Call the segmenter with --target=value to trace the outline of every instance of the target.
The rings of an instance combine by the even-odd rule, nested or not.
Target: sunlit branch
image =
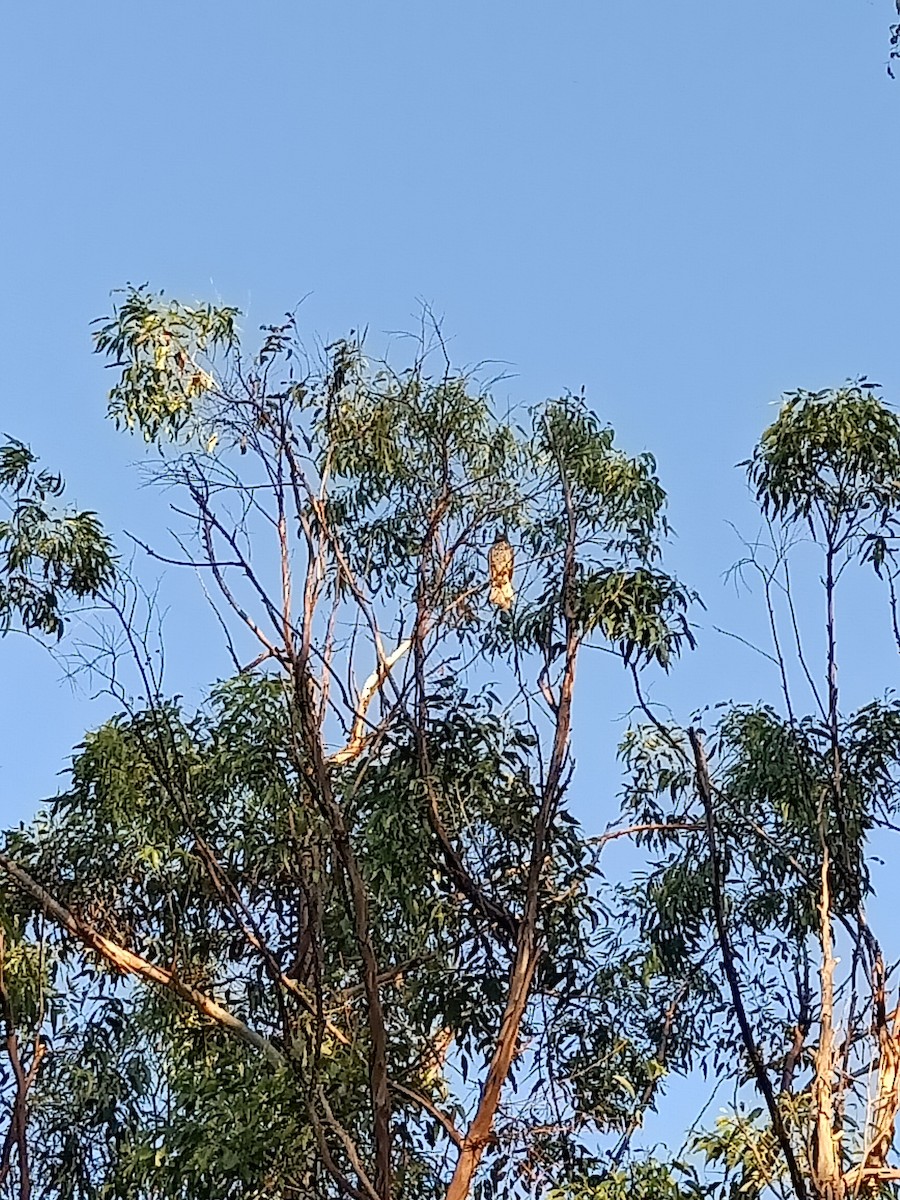
[[[97,953],[122,974],[135,976],[164,988],[190,1004],[201,1013],[243,1042],[257,1050],[274,1066],[283,1066],[286,1061],[284,1055],[269,1041],[209,996],[181,980],[174,972],[152,963],[101,935],[61,904],[24,870],[4,854],[0,852],[0,867],[21,891],[31,897],[54,922],[87,948]]]

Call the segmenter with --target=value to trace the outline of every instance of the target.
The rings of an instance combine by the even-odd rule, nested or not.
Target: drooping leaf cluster
[[[0,500],[5,502],[6,512],[0,519],[0,632],[7,632],[13,628],[60,637],[64,626],[63,608],[67,599],[83,600],[97,597],[113,580],[116,562],[112,546],[95,513],[88,511],[57,510],[52,504],[64,493],[62,478],[38,467],[36,458],[24,444],[13,439],[0,446]]]
[[[816,524],[835,544],[855,535],[865,525],[870,539],[896,530],[896,514],[900,497],[900,419],[865,380],[834,391],[791,393],[785,398],[775,422],[764,432],[748,466],[750,479],[763,512],[789,523],[801,521],[810,525],[816,537]]]
[[[96,349],[109,357],[121,373],[109,396],[109,414],[119,426],[140,431],[148,442],[160,435],[177,437],[191,420],[196,401],[216,386],[209,358],[216,350],[233,346],[237,309],[210,305],[191,307],[150,292],[146,285],[127,288],[112,317],[99,319],[94,335]]]

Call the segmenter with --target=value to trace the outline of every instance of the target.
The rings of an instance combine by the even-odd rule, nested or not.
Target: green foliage
[[[599,570],[589,572],[573,581],[571,607],[576,620],[587,634],[597,630],[617,648],[626,664],[634,660],[655,661],[666,669],[686,643],[693,649],[695,642],[687,617],[687,609],[696,596],[668,576],[645,566],[631,571]]]
[[[763,434],[749,466],[750,477],[763,511],[791,522],[819,520],[835,535],[851,530],[862,520],[880,526],[891,520],[900,502],[900,418],[862,381],[834,391],[810,392],[800,391],[787,395],[775,421]]]
[[[701,1185],[690,1166],[683,1164],[670,1164],[651,1159],[601,1175],[596,1182],[588,1179],[552,1191],[547,1200],[696,1200],[700,1197],[711,1195],[709,1189]]]
[[[48,1060],[46,1081],[37,1096],[33,1119],[40,1138],[41,1174],[51,1194],[97,1200],[101,1198],[164,1195],[181,1197],[315,1195],[310,1184],[311,1134],[291,1081],[264,1068],[251,1057],[196,1031],[189,1041],[177,1019],[146,1010],[121,993],[104,997],[103,1005],[81,1017],[77,1028],[65,1026]],[[307,1182],[307,1190],[284,1188],[284,1178]],[[278,1162],[273,1161],[273,1148],[278,1146]]]
[[[878,822],[894,820],[898,809],[897,774],[900,767],[900,708],[893,702],[868,705],[842,723],[840,746],[844,785],[838,802],[830,786],[833,754],[829,730],[813,718],[791,723],[769,708],[736,707],[723,714],[710,743],[719,773],[715,813],[723,869],[729,879],[728,902],[739,950],[756,958],[764,939],[773,939],[766,954],[788,960],[818,926],[818,901],[824,837],[829,854],[833,909],[837,917],[853,916],[870,888],[866,849],[868,837]],[[701,830],[684,836],[677,851],[670,851],[634,893],[647,932],[661,957],[676,970],[703,959],[712,936],[711,877],[703,814],[693,796],[690,772],[681,768],[671,746],[653,729],[629,736],[623,750],[632,775],[624,800],[631,818],[643,822],[698,821]],[[764,993],[764,974],[760,981],[760,1000]]]
[[[80,600],[97,598],[114,578],[115,562],[112,546],[94,512],[56,511],[48,502],[61,497],[65,487],[59,476],[37,468],[37,460],[23,443],[13,440],[0,446],[0,497],[6,501],[7,515],[0,522],[0,632],[7,632],[18,625],[26,631],[61,636],[64,627],[63,606],[68,597]]]
[[[556,529],[559,534],[570,517],[584,522],[595,538],[601,538],[607,551],[625,546],[646,559],[654,559],[659,553],[658,534],[668,532],[663,513],[665,494],[655,473],[655,459],[647,453],[631,459],[615,448],[612,428],[603,426],[582,397],[566,396],[535,412],[534,421],[536,450],[540,460],[560,478],[561,504],[556,515]]]
[[[305,859],[320,863],[321,929],[318,969],[325,992],[353,991],[354,931],[347,918],[325,831],[313,813],[289,751],[289,698],[281,681],[239,677],[215,690],[207,712],[189,721],[172,705],[112,721],[88,737],[73,763],[71,788],[55,800],[34,830],[12,833],[7,850],[39,878],[53,879],[57,897],[100,932],[157,961],[179,961],[183,977],[229,997],[230,1008],[291,1052],[294,1073],[278,1076],[163,994],[120,989],[93,1017],[94,1003],[68,1001],[67,1036],[53,1053],[34,1109],[45,1168],[59,1195],[124,1196],[155,1188],[170,1196],[294,1195],[292,1180],[306,1178],[310,1196],[327,1194],[311,1146],[304,1096],[310,1070],[328,1087],[332,1105],[364,1146],[366,1141],[365,1035],[356,1029],[350,1047],[337,1043],[293,1004],[286,1027],[257,957],[249,952],[232,904],[210,884],[198,846],[201,840],[281,961],[291,961],[297,938],[295,901]],[[458,1029],[458,1050],[472,1060],[489,1042],[502,1007],[501,967],[484,950],[484,935],[439,877],[440,856],[423,818],[413,819],[423,801],[406,738],[357,780],[347,773],[346,810],[368,880],[376,945],[382,960],[410,962],[387,994],[394,1078],[419,1081],[421,1049],[436,1026]],[[435,718],[435,776],[447,803],[448,822],[473,847],[488,878],[499,878],[498,897],[520,904],[523,880],[509,869],[519,861],[533,822],[534,792],[528,780],[528,734],[518,734],[461,695],[448,695],[446,715]],[[421,1145],[407,1151],[408,1196],[427,1195],[431,1176]],[[54,952],[56,988],[64,987],[66,965],[82,961],[66,938]],[[564,831],[556,843],[559,855],[580,857]],[[560,890],[571,880],[563,870],[546,888]]]
[[[630,458],[615,446],[613,431],[600,422],[581,397],[567,396],[534,409],[529,456],[533,477],[529,492],[541,499],[519,518],[519,536],[535,568],[532,594],[519,600],[510,623],[490,629],[488,645],[502,647],[513,645],[539,650],[550,664],[558,659],[566,643],[567,621],[580,640],[597,633],[616,648],[625,662],[654,661],[665,667],[693,638],[686,614],[695,595],[655,567],[668,526],[664,514],[665,497],[650,454]],[[567,541],[572,530],[577,530],[578,552],[572,561],[567,560]]]
[[[739,1111],[718,1117],[713,1130],[696,1138],[693,1148],[704,1155],[708,1164],[722,1167],[724,1177],[721,1191],[725,1196],[756,1200],[782,1181],[786,1173],[778,1143],[767,1120],[763,1118],[763,1109],[757,1108],[748,1112]]]
[[[32,1031],[41,1025],[45,1016],[44,1009],[51,977],[52,966],[42,948],[26,937],[24,923],[16,913],[7,911],[3,914],[0,932],[0,983],[14,1023]]]
[[[492,522],[515,524],[524,494],[525,447],[518,443],[510,427],[494,419],[489,395],[472,391],[464,377],[427,378],[418,366],[399,376],[384,369],[370,370],[361,359],[353,376],[342,372],[343,385],[337,394],[325,394],[313,434],[320,471],[332,477],[326,516],[335,530],[346,536],[353,566],[363,571],[376,593],[391,598],[424,584],[450,606],[468,591],[483,572],[483,550],[461,545],[446,570],[435,570],[437,564],[423,561],[423,548],[427,545],[429,524],[439,505],[441,522],[451,539]],[[334,384],[330,374],[325,381],[326,389]]]
[[[105,354],[122,373],[109,394],[109,412],[118,426],[140,431],[148,442],[164,437],[176,438],[192,420],[197,402],[217,386],[210,365],[210,357],[218,349],[235,345],[237,309],[210,305],[191,307],[151,293],[145,284],[124,290],[124,298],[114,306],[111,316],[98,319],[94,339],[96,352]]]
[[[239,358],[232,309],[190,308],[131,287],[94,337],[118,373],[109,415],[159,446],[161,482],[181,488],[194,517],[202,556],[227,601],[249,589],[259,608],[249,628],[271,627],[284,673],[241,673],[217,686],[197,713],[153,693],[86,736],[73,761],[70,785],[29,828],[9,833],[6,850],[82,923],[219,1001],[285,1059],[280,1072],[168,992],[121,984],[65,934],[49,933],[47,990],[58,1010],[59,1035],[34,1092],[35,1165],[53,1197],[331,1196],[339,1192],[335,1172],[356,1175],[344,1138],[370,1163],[375,1133],[368,1087],[373,1045],[360,969],[359,915],[346,855],[361,874],[371,952],[389,974],[380,992],[390,1080],[460,1119],[502,1021],[516,928],[535,892],[543,952],[521,1032],[535,1047],[514,1069],[516,1079],[532,1069],[554,1085],[571,1127],[526,1153],[538,1175],[583,1154],[591,1130],[622,1130],[666,1069],[655,1053],[668,980],[638,965],[632,947],[603,941],[592,851],[559,794],[533,872],[535,829],[545,811],[547,734],[528,707],[507,710],[493,673],[562,672],[566,640],[602,639],[627,662],[667,664],[692,637],[685,615],[692,596],[660,570],[665,498],[651,456],[627,457],[581,396],[537,405],[525,428],[497,418],[490,395],[462,373],[428,374],[425,354],[402,372],[370,360],[356,337],[333,343],[323,364],[309,363],[292,320],[267,328],[253,360]],[[359,652],[343,632],[361,627],[428,631],[377,699],[381,715],[351,755],[327,762],[327,798],[308,732],[310,694],[348,699],[334,679],[355,677]],[[423,1106],[401,1091],[394,1097],[397,1200],[441,1196],[447,1140]],[[280,563],[315,564],[303,594],[312,607],[288,634],[264,556],[265,536],[275,529]],[[516,602],[509,617],[486,608],[486,549],[500,529],[516,544]],[[512,1120],[477,1189],[483,1200],[522,1187]],[[311,682],[289,649],[307,637],[329,670]],[[546,1125],[548,1099],[540,1089],[521,1105],[521,1122]],[[429,1046],[450,1030],[452,1066],[429,1063]],[[37,910],[8,895],[9,914],[25,929]],[[317,736],[342,743],[347,731],[329,715]],[[613,1031],[625,991],[630,996],[629,1034]],[[315,1121],[325,1122],[335,1169],[324,1161]],[[390,689],[415,698],[412,724],[406,701],[390,702]]]
[[[869,838],[879,824],[896,824],[900,707],[892,698],[842,716],[833,685],[828,719],[730,699],[705,734],[713,794],[701,797],[687,731],[660,723],[638,693],[647,721],[624,736],[621,813],[644,859],[630,879],[599,871],[605,838],[588,839],[569,810],[568,694],[579,649],[599,643],[636,672],[670,665],[695,639],[688,615],[697,597],[664,570],[665,496],[651,455],[628,456],[582,395],[548,400],[525,415],[499,416],[487,388],[444,363],[432,374],[425,346],[405,370],[372,360],[355,334],[309,361],[293,319],[268,327],[253,358],[238,349],[233,308],[189,307],[132,287],[96,331],[96,347],[117,371],[109,415],[157,446],[160,482],[177,489],[190,526],[178,544],[212,583],[236,669],[193,711],[152,681],[142,702],[125,693],[115,665],[108,680],[121,708],[77,748],[68,783],[30,826],[8,832],[4,851],[70,912],[69,928],[49,927],[34,889],[0,892],[6,989],[24,1037],[50,1046],[31,1095],[33,1172],[47,1200],[213,1200],[214,1196],[317,1200],[366,1194],[379,1152],[379,1062],[387,1062],[395,1200],[440,1200],[457,1154],[450,1123],[465,1131],[531,938],[539,948],[504,1091],[473,1200],[543,1195],[556,1200],[732,1200],[770,1195],[784,1181],[784,1157],[766,1114],[744,1105],[748,1058],[722,978],[722,953],[732,955],[758,1059],[783,1090],[778,1109],[799,1149],[809,1145],[808,1051],[785,1068],[786,1045],[815,1021],[814,960],[824,868],[833,920],[852,930],[871,891]],[[748,465],[764,516],[790,526],[802,522],[825,551],[886,563],[896,515],[900,422],[864,381],[834,392],[790,394]],[[6,612],[34,630],[59,632],[61,597],[97,597],[112,582],[112,551],[92,514],[56,515],[50,506],[63,487],[17,442],[0,451],[0,484],[11,497],[11,518],[1,526]],[[632,1147],[645,1116],[662,1102],[669,1077],[701,1069],[733,1082],[733,1110],[689,1144],[686,1161],[661,1162]],[[178,988],[126,981],[72,933],[81,925],[177,978]],[[500,613],[488,602],[486,553],[499,532],[515,549],[514,602]]]
[[[613,911],[609,929],[590,946],[589,970],[583,972],[561,1018],[558,1050],[562,1072],[571,1082],[578,1110],[604,1132],[622,1134],[647,1105],[647,1096],[652,1096],[670,1070],[684,1063],[681,1032],[685,1025],[683,1015],[663,1051],[659,1050],[667,1011],[673,996],[673,981],[639,948],[623,943],[628,915]]]

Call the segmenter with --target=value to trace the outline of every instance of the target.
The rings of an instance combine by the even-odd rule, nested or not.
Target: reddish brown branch
[[[532,837],[523,915],[518,924],[516,946],[506,1003],[497,1039],[478,1107],[465,1137],[445,1200],[467,1200],[481,1159],[493,1136],[493,1127],[504,1087],[513,1063],[535,973],[542,950],[538,928],[541,886],[549,834],[565,787],[564,776],[568,756],[577,658],[580,638],[571,602],[571,592],[575,574],[577,535],[576,515],[564,463],[560,455],[556,455],[567,523],[562,580],[565,663],[554,710],[555,726],[552,747]],[[424,702],[424,683],[420,661],[419,668],[420,701]]]

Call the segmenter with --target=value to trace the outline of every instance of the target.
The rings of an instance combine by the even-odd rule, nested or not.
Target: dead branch
[[[625,828],[607,831],[606,833],[585,839],[586,844],[595,845],[602,848],[607,842],[624,837],[633,836],[648,832],[698,832],[706,829],[704,824],[688,822],[671,822],[667,823],[650,823],[633,825]]]
[[[328,758],[329,765],[342,765],[356,759],[368,743],[370,735],[366,733],[367,724],[366,715],[373,698],[382,688],[396,663],[408,652],[413,640],[409,638],[399,644],[391,654],[381,657],[378,667],[366,680],[360,692],[350,736],[346,746]]]

